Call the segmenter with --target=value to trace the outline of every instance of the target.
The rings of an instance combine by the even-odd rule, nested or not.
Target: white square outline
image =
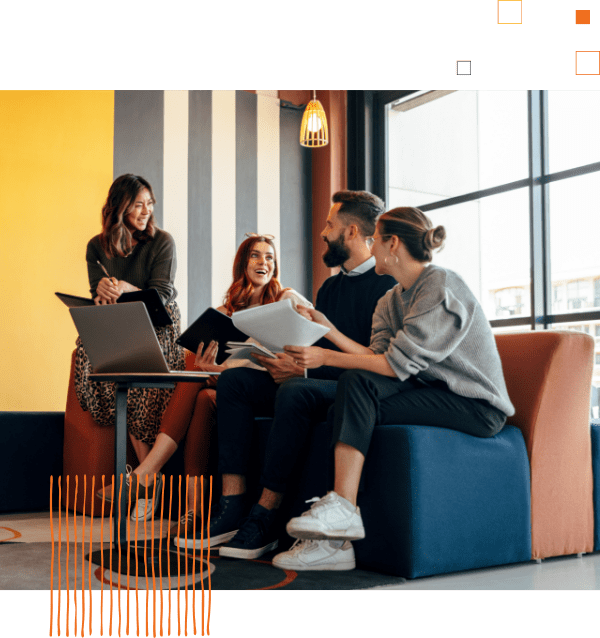
[[[522,0],[498,0],[498,24],[522,24]],[[500,7],[501,3],[503,7],[503,11],[509,11],[509,18],[513,18],[509,21],[501,21],[500,14]],[[516,13],[516,8],[511,5],[517,5],[515,4],[519,4],[519,20],[514,22],[514,17],[513,13]],[[511,6],[509,10],[509,3]],[[505,19],[505,16],[502,17]]]
[[[600,75],[600,51],[576,51],[576,75]],[[598,71],[594,73],[582,73],[578,72],[578,67],[580,62],[584,62],[585,65],[584,60],[580,60],[579,54],[587,54],[592,54],[590,53],[596,54],[597,58],[596,60],[597,66]],[[584,56],[587,57],[592,57],[590,56]]]

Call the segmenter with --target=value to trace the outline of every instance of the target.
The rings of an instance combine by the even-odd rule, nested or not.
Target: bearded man
[[[277,513],[293,469],[313,426],[326,419],[329,407],[334,403],[338,378],[344,370],[338,368],[322,367],[307,372],[288,355],[280,353],[276,359],[254,355],[267,372],[249,368],[230,368],[219,376],[217,399],[219,464],[223,488],[218,508],[211,518],[210,530],[197,528],[195,537],[189,528],[186,546],[200,548],[203,539],[206,547],[209,533],[211,546],[224,543],[218,554],[231,558],[254,559],[276,548],[281,527],[277,518]],[[341,266],[340,273],[327,279],[318,291],[315,306],[345,335],[365,346],[370,343],[372,317],[379,299],[397,283],[391,276],[375,274],[375,258],[371,256],[370,247],[378,216],[384,212],[384,201],[369,192],[344,190],[335,193],[325,227],[321,234],[326,246],[322,261],[330,268]],[[273,416],[273,423],[269,434],[260,483],[263,488],[259,501],[250,508],[246,498],[246,475],[251,462],[250,453],[254,419],[258,416]],[[353,569],[355,564],[352,544],[333,541],[311,541],[312,569]],[[185,547],[185,529],[174,541],[181,547]],[[314,344],[332,349],[334,345],[323,339]]]

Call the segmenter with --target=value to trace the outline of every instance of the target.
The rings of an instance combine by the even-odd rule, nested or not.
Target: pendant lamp
[[[307,105],[303,115],[300,134],[300,143],[302,146],[314,148],[328,145],[328,129],[326,116],[321,103],[316,98],[316,91],[313,91],[313,98]]]

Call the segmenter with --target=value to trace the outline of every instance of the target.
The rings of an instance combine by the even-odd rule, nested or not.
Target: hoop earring
[[[397,265],[399,260],[397,256],[395,255],[389,255],[384,258],[384,264],[389,267],[395,266]],[[389,257],[393,257],[395,260],[396,261],[392,264],[388,263],[388,259]]]

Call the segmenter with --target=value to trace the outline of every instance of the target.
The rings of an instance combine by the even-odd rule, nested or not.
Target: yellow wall
[[[113,91],[0,91],[0,387],[0,410],[64,410],[71,352],[76,338],[76,332],[67,308],[54,295],[55,291],[87,295],[89,290],[85,261],[85,248],[88,240],[100,231],[100,210],[112,181],[113,159],[114,95]]]

